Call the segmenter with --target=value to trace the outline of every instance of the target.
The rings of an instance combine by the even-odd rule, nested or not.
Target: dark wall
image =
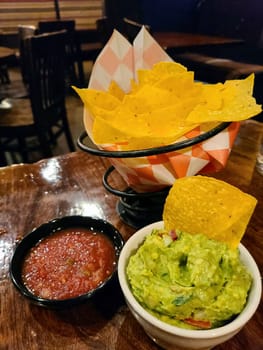
[[[140,0],[105,0],[104,3],[104,9],[105,15],[110,21],[115,28],[121,31],[122,27],[122,20],[125,16],[126,17],[135,21],[141,22],[143,20],[142,13],[142,1]]]
[[[258,43],[262,32],[263,20],[263,0],[202,0],[197,10],[198,16],[197,28],[199,32],[204,33],[232,37],[241,38],[250,43]]]
[[[153,31],[168,31],[170,30],[188,32],[192,32],[195,30],[196,22],[196,5],[199,0],[141,0],[142,11],[142,15],[144,19],[144,23],[146,23],[150,25]]]
[[[124,17],[146,24],[150,25],[153,31],[165,31],[169,30],[188,31],[193,31],[195,23],[195,11],[197,0],[105,0],[105,15],[110,18],[117,28],[121,24],[120,20]]]
[[[262,32],[263,16],[263,0],[105,0],[105,15],[111,19],[118,30],[123,17],[127,17],[134,20],[151,26],[152,31],[169,31],[196,32],[222,36],[235,37],[242,38],[251,43],[258,43]]]

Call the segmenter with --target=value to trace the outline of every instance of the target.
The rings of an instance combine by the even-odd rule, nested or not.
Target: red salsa
[[[80,228],[74,229],[67,229],[59,231],[52,235],[45,238],[37,245],[31,249],[24,262],[22,273],[24,282],[27,287],[33,294],[43,298],[60,300],[79,296],[93,290],[111,275],[116,265],[116,259],[115,250],[113,244],[104,234]]]

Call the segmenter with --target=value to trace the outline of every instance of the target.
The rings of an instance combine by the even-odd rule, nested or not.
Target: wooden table
[[[199,34],[178,32],[153,32],[153,36],[158,43],[162,47],[169,52],[180,52],[186,49],[188,50],[202,47],[206,46],[217,45],[230,45],[243,43],[243,40],[241,39],[230,38]]]
[[[31,304],[20,295],[11,283],[8,273],[9,264],[16,242],[30,230],[48,220],[65,215],[79,214],[84,215],[98,215],[108,220],[119,229],[126,240],[135,230],[122,222],[115,210],[117,198],[107,192],[102,185],[102,177],[108,165],[108,160],[79,151],[28,165],[16,165],[0,168],[0,319],[0,350],[7,350],[53,350],[58,349],[73,350],[156,350],[160,348],[151,341],[128,310],[117,287],[113,294],[99,304],[90,303],[64,311],[52,311]],[[225,180],[258,198],[258,204],[242,242],[251,252],[263,273],[263,177],[254,170],[256,153],[263,128],[263,124],[253,121],[243,122],[226,168],[214,176]],[[237,336],[223,345],[217,346],[214,350],[258,350],[263,349],[263,303],[261,303],[255,315]],[[118,174],[112,175],[112,185],[118,188],[123,188],[124,184]]]

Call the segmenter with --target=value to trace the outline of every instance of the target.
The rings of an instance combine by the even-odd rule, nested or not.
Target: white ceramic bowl
[[[239,245],[240,255],[241,259],[251,273],[253,278],[253,282],[246,305],[242,312],[231,322],[227,325],[209,330],[192,330],[180,328],[161,321],[146,311],[137,301],[133,295],[129,287],[126,276],[126,266],[131,253],[133,253],[143,241],[145,236],[149,234],[155,228],[163,228],[163,222],[161,221],[149,225],[136,232],[125,244],[121,252],[118,265],[118,274],[120,285],[124,295],[127,305],[134,316],[144,329],[147,334],[158,344],[165,349],[173,350],[192,349],[200,349],[204,350],[213,348],[213,347],[226,341],[235,335],[249,320],[255,312],[259,304],[262,290],[260,272],[253,258],[245,247],[241,244]]]

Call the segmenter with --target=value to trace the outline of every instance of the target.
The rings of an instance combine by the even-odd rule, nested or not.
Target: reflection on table
[[[107,158],[105,159],[80,151],[30,164],[15,165],[0,168],[0,245],[1,249],[0,264],[1,349],[69,349],[80,350],[84,349],[119,350],[156,350],[160,348],[151,341],[128,310],[117,285],[110,295],[99,303],[94,302],[63,311],[53,311],[30,304],[15,290],[8,276],[9,263],[17,240],[37,226],[56,217],[75,214],[97,216],[107,219],[121,232],[125,240],[133,234],[134,230],[122,222],[116,211],[116,204],[118,198],[107,192],[102,185],[102,177],[109,165]],[[225,169],[213,176],[224,180],[257,197],[258,203],[242,242],[251,252],[262,272],[263,262],[263,242],[262,238],[263,228],[263,177],[254,171],[257,149],[263,128],[263,124],[253,121],[245,121],[242,125]],[[259,350],[263,348],[262,327],[263,309],[261,304],[255,315],[238,335],[223,345],[217,346],[214,350],[247,349]],[[116,188],[124,189],[125,185],[119,175],[115,174],[110,178]]]

